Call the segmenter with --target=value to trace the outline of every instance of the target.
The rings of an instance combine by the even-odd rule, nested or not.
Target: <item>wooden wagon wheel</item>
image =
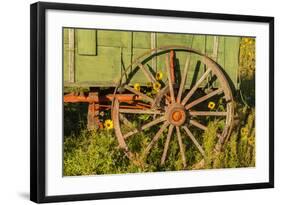
[[[204,149],[197,136],[193,134],[192,129],[197,129],[203,132],[207,130],[207,125],[202,123],[202,119],[207,118],[210,120],[219,119],[224,122],[223,128],[217,134],[215,150],[220,151],[223,144],[230,134],[232,127],[234,111],[233,98],[230,86],[225,75],[219,67],[213,60],[197,51],[187,47],[172,46],[154,49],[144,54],[135,60],[122,76],[120,81],[120,85],[115,88],[115,94],[121,89],[124,93],[136,95],[136,100],[130,103],[123,103],[118,101],[116,97],[113,101],[112,117],[115,131],[119,144],[120,148],[124,150],[127,156],[137,164],[137,158],[141,155],[142,159],[146,159],[153,148],[161,137],[163,144],[160,164],[164,166],[169,150],[169,145],[173,136],[177,139],[179,153],[184,169],[188,166],[193,166],[187,162],[185,150],[189,148],[185,144],[183,139],[189,139],[190,143],[197,151],[201,153],[203,163],[206,156]],[[141,71],[150,83],[161,85],[161,89],[153,95],[145,92],[141,89],[137,89],[132,86],[132,79],[136,74],[136,70]],[[189,89],[186,89],[186,84],[191,56],[196,56],[204,65],[204,72]],[[129,141],[141,132],[147,132],[154,133],[144,149],[138,152],[130,150]],[[151,68],[161,56],[165,59],[163,63],[167,73],[167,80],[158,82]],[[206,103],[209,99],[217,98],[224,99],[220,110],[209,110],[199,105]],[[180,80],[175,79],[175,57],[178,53],[185,58]],[[215,79],[218,84],[215,88],[209,90],[199,97],[194,97],[200,89],[202,93],[202,87],[206,82],[210,82],[210,78]],[[134,125],[132,121],[140,118],[141,115],[146,117],[138,125]]]

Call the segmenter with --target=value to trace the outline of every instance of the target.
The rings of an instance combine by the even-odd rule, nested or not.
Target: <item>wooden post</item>
[[[151,34],[151,49],[155,49],[157,45],[156,44],[156,34],[157,33],[153,32]],[[152,70],[153,68],[156,73],[157,70],[157,63],[156,58],[152,58]],[[154,51],[152,54],[153,54],[156,52]]]
[[[68,35],[69,41],[69,52],[68,50],[69,58],[69,68],[68,66],[69,74],[69,82],[71,82],[71,83],[75,82],[74,64],[74,52],[75,46],[74,39],[75,41],[74,36],[74,29],[69,29]]]
[[[95,103],[96,102],[90,102],[88,108],[87,125],[88,130],[93,130],[98,129],[101,125],[100,121],[99,120],[99,102]],[[94,93],[90,92],[89,95],[89,97],[93,97],[94,98],[98,97],[98,93]]]
[[[213,52],[212,57],[214,61],[217,61],[218,53],[219,44],[219,40],[218,36],[214,36],[213,48]]]

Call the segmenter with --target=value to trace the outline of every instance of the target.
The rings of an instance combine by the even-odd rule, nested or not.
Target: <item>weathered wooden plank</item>
[[[74,29],[69,29],[68,32],[68,42],[69,40],[68,47],[68,60],[69,82],[73,83],[74,81],[75,83],[75,66],[74,57],[75,53],[73,52],[75,52],[74,48],[75,50],[75,46],[74,39],[75,41],[74,33]]]
[[[237,88],[239,64],[239,54],[240,42],[241,38],[239,37],[224,37],[225,39],[225,43],[224,54],[225,64],[223,68],[224,70]]]
[[[156,35],[158,35],[154,32],[152,32],[151,35],[151,49],[155,49],[157,46]],[[155,70],[157,70],[157,58],[153,58],[152,61],[152,68]],[[155,53],[154,51],[152,54]]]
[[[121,52],[120,48],[110,47],[99,47],[98,56],[80,55],[76,53],[75,58],[75,67],[76,81],[77,83],[88,82],[93,82],[93,86],[97,84],[101,84],[103,82],[106,84],[116,84],[119,82],[121,75]]]
[[[233,83],[237,86],[238,63],[239,47],[240,37],[224,36],[193,35],[189,34],[176,34],[141,32],[113,31],[104,30],[82,29],[77,29],[79,34],[81,32],[87,33],[83,36],[77,35],[75,30],[75,39],[71,40],[71,32],[64,37],[64,81],[77,84],[84,84],[89,81],[91,86],[107,85],[117,84],[120,78],[122,65],[125,67],[129,66],[130,62],[138,56],[152,48],[166,45],[185,46],[193,48],[207,54],[217,60]],[[185,86],[185,88],[189,88],[198,80],[205,70],[205,68],[199,57],[190,57],[190,64]],[[145,65],[151,70],[153,75],[158,71],[163,71],[163,81],[167,80],[167,74],[165,70],[165,55],[161,55]],[[186,52],[176,52],[176,61],[179,68],[176,68],[176,72],[175,76],[177,82],[180,78],[180,74],[183,75],[186,61]],[[147,78],[143,72],[139,69],[130,84],[139,83],[144,86],[147,82]],[[69,44],[69,42],[75,42],[74,47]],[[76,54],[71,58],[71,51]],[[200,87],[205,85],[205,80]]]
[[[81,29],[77,29],[78,53],[78,54],[83,55],[97,55],[97,41],[96,30]]]
[[[212,57],[214,61],[217,61],[218,52],[219,42],[219,37],[217,36],[212,37],[214,38],[213,43],[213,50]]]

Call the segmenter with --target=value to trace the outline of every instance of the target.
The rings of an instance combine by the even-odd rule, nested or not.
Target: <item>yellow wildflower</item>
[[[159,91],[161,87],[161,84],[159,82],[155,82],[153,85],[154,90]]]
[[[248,138],[248,143],[249,145],[253,145],[255,141],[254,137],[252,136]]]
[[[135,83],[134,85],[134,89],[137,91],[140,91],[140,84],[139,83]]]
[[[157,81],[162,80],[163,76],[163,73],[160,71],[156,73],[156,80],[159,80]]]
[[[246,136],[249,134],[248,128],[245,127],[241,129],[241,135]]]
[[[216,104],[215,103],[211,101],[211,102],[208,103],[208,108],[212,110],[214,109]]]
[[[113,121],[109,119],[107,119],[106,121],[105,119],[104,126],[107,130],[113,129]]]
[[[147,85],[147,87],[153,87],[153,83],[152,82],[148,82]]]

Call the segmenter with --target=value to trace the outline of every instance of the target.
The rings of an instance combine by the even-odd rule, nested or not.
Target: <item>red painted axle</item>
[[[113,94],[103,95],[105,96],[91,95],[85,96],[70,94],[66,94],[68,95],[64,95],[64,102],[71,103],[86,102],[90,103],[94,103],[109,102],[113,100],[114,96]],[[115,97],[116,98],[120,101],[118,102],[132,102],[137,100],[141,100],[141,97],[133,94],[116,94]]]

